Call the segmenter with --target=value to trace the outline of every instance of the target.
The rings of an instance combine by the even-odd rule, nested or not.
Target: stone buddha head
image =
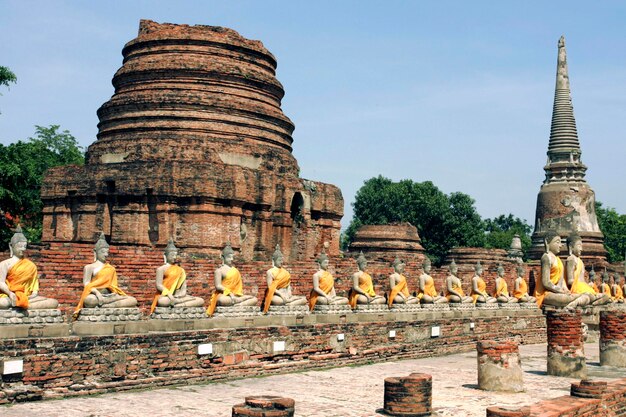
[[[230,242],[228,242],[222,251],[221,257],[224,265],[231,266],[233,265],[234,257],[234,251],[231,246]]]
[[[164,254],[165,262],[172,265],[173,264],[177,263],[178,259],[178,249],[175,245],[172,239],[170,239],[164,251]]]
[[[325,252],[323,251],[322,251],[316,261],[321,269],[325,271],[328,269],[329,263],[329,259]]]
[[[362,251],[361,251],[356,261],[358,268],[361,271],[365,271],[365,270],[367,267],[367,260],[364,255]]]
[[[10,256],[14,256],[20,259],[24,258],[25,251],[27,247],[27,240],[25,236],[22,231],[21,227],[18,225],[13,236],[10,241],[9,247],[10,251]]]
[[[456,276],[457,276],[458,271],[458,267],[454,259],[453,259],[451,263],[448,265],[448,269],[451,275]]]
[[[504,277],[505,271],[505,270],[502,264],[500,263],[499,263],[496,269],[497,274],[500,278]]]
[[[106,240],[104,233],[101,232],[100,236],[94,247],[94,251],[95,259],[105,264],[109,256],[109,251],[110,247]]]
[[[474,267],[475,273],[477,276],[481,276],[483,272],[483,268],[480,261],[478,261],[476,265]]]
[[[405,266],[404,262],[398,257],[396,257],[393,263],[393,267],[395,272],[399,274],[401,274],[404,272]]]
[[[572,233],[568,238],[568,245],[570,253],[571,254],[579,258],[582,253],[583,246],[582,239],[577,233]]]
[[[562,247],[561,236],[554,230],[550,230],[545,234],[544,242],[546,247],[546,251],[555,254],[555,255],[559,253]]]
[[[278,244],[277,244],[274,252],[272,255],[272,263],[274,267],[281,268],[283,264],[284,257],[280,249],[280,245]]]
[[[525,274],[525,269],[523,265],[518,265],[516,268],[516,272],[518,277],[522,277],[523,278]]]
[[[430,260],[427,256],[422,263],[422,268],[425,274],[429,274],[432,268],[432,265]]]

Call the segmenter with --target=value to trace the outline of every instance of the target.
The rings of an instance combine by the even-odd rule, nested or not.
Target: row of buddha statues
[[[509,292],[502,265],[498,265],[494,291],[488,294],[486,282],[482,277],[483,268],[479,261],[476,265],[469,296],[464,293],[454,259],[449,266],[442,291],[438,291],[430,273],[432,265],[427,257],[424,261],[417,291],[411,292],[404,272],[406,264],[398,258],[393,262],[393,272],[389,277],[389,292],[383,296],[375,292],[372,278],[367,271],[367,261],[362,252],[356,260],[358,270],[352,276],[351,290],[346,298],[336,294],[333,275],[329,271],[329,258],[323,251],[317,259],[319,269],[313,276],[309,298],[293,293],[290,283],[291,274],[283,267],[284,258],[278,246],[272,256],[272,267],[266,273],[267,289],[260,308],[266,313],[273,306],[306,306],[312,311],[316,305],[350,305],[353,309],[360,305],[387,305],[391,308],[395,306],[418,304],[431,305],[446,303],[454,304],[533,303],[563,308],[606,304],[612,302],[623,302],[626,289],[604,277],[604,281],[600,286],[587,284],[584,274],[584,265],[581,258],[582,240],[574,234],[569,239],[570,254],[565,267],[558,255],[563,245],[559,234],[549,232],[546,238],[546,250],[541,260],[541,277],[537,282],[533,296],[529,294],[522,264],[517,266],[513,292]],[[59,306],[56,300],[39,295],[39,280],[35,264],[24,256],[28,240],[18,227],[10,242],[11,258],[0,262],[0,310],[13,308],[30,309],[55,309]],[[78,316],[83,308],[125,308],[137,306],[137,300],[120,289],[115,268],[108,262],[109,246],[102,233],[94,248],[95,261],[85,266],[83,272],[83,290],[73,316]],[[164,264],[156,270],[156,289],[150,310],[151,314],[158,307],[204,307],[205,300],[187,293],[186,271],[179,265],[177,248],[171,239],[164,251]],[[259,302],[256,296],[244,294],[242,275],[234,265],[235,252],[228,243],[221,253],[222,265],[217,268],[214,275],[214,287],[206,312],[210,317],[218,307],[257,306]]]

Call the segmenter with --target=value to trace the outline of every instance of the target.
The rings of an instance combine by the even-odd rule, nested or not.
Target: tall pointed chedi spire
[[[532,238],[533,245],[530,254],[531,258],[539,259],[544,251],[543,238],[547,230],[554,229],[564,238],[576,231],[583,239],[584,249],[583,258],[606,258],[606,252],[603,245],[603,236],[599,228],[595,212],[595,194],[586,182],[585,175],[587,168],[582,162],[580,145],[573,110],[565,46],[565,39],[562,35],[558,43],[558,51],[556,81],[552,120],[547,156],[547,163],[544,168],[546,176],[538,196],[534,232]]]

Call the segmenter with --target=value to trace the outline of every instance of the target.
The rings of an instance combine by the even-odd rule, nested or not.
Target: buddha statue
[[[10,258],[0,262],[0,309],[20,308],[33,310],[46,309],[56,309],[58,306],[58,301],[54,299],[44,297],[39,294],[39,280],[37,268],[33,262],[26,258],[25,253],[27,246],[27,240],[22,231],[19,225],[9,243],[10,254]]]
[[[265,295],[263,307],[263,312],[266,313],[269,311],[270,305],[283,306],[292,306],[307,305],[306,297],[293,295],[290,283],[290,274],[283,266],[284,258],[279,245],[277,245],[272,257],[272,267],[266,272],[267,288]]]
[[[472,289],[471,296],[474,303],[489,304],[498,302],[496,298],[489,296],[486,290],[486,282],[482,278],[483,268],[480,261],[475,265],[475,274],[472,280]]]
[[[495,282],[495,288],[494,297],[498,303],[517,303],[519,300],[515,297],[509,295],[508,286],[504,277],[505,273],[505,270],[501,263],[497,266],[497,276]]]
[[[213,315],[217,306],[225,307],[242,306],[257,306],[258,300],[255,296],[243,294],[243,282],[241,274],[237,268],[233,266],[234,260],[234,251],[228,242],[221,253],[222,265],[215,271],[214,280],[215,289],[212,294],[207,311],[208,316]]]
[[[618,274],[617,273],[613,275],[611,286],[611,291],[613,299],[614,302],[619,303],[624,303],[624,295],[622,291],[622,289],[619,283],[620,283],[620,278]]]
[[[623,294],[626,296],[626,277],[623,277],[621,281],[621,285],[622,293]]]
[[[134,297],[126,295],[118,286],[118,278],[115,268],[108,262],[109,252],[109,245],[106,241],[104,233],[101,233],[99,238],[95,245],[94,249],[95,261],[89,264],[84,267],[83,279],[84,289],[82,293],[78,304],[74,312],[75,319],[83,307],[90,308],[123,308],[134,307],[137,305],[137,301]]]
[[[605,269],[602,275],[602,282],[600,288],[601,293],[607,296],[613,301],[613,297],[612,292],[610,281],[611,281],[610,275],[608,273]]]
[[[601,282],[600,277],[596,275],[593,265],[589,273],[589,282],[595,293],[598,294],[602,293],[601,289]]]
[[[570,309],[586,305],[589,299],[581,294],[572,294],[567,287],[564,278],[564,267],[562,262],[558,256],[562,246],[561,237],[554,231],[552,230],[547,232],[544,240],[545,248],[545,252],[542,256],[541,261],[541,275],[539,280],[537,280],[534,295],[540,308],[543,304],[557,307]]]
[[[433,277],[429,274],[432,267],[430,259],[426,257],[422,264],[423,274],[419,278],[419,291],[417,296],[421,304],[433,304],[448,303],[448,299],[440,295],[439,294],[435,286]]]
[[[160,266],[156,271],[156,293],[151,305],[150,314],[154,313],[155,307],[202,307],[205,301],[199,297],[195,297],[187,294],[186,272],[183,268],[179,266],[178,251],[172,239],[168,243],[164,251],[164,265]]]
[[[450,303],[472,303],[473,301],[472,297],[466,296],[462,288],[462,284],[460,280],[457,275],[458,271],[458,267],[453,259],[449,266],[448,265],[449,274],[446,278],[446,297]]]
[[[358,271],[353,274],[352,279],[352,287],[349,294],[349,303],[352,309],[356,308],[357,304],[362,305],[379,305],[385,303],[385,298],[375,293],[372,278],[366,271],[367,267],[367,261],[362,251],[356,261]]]
[[[528,290],[528,286],[524,278],[525,273],[525,269],[522,265],[518,265],[516,269],[517,277],[515,281],[513,295],[517,299],[519,303],[536,303],[536,298],[529,295]]]
[[[309,302],[309,309],[313,310],[316,304],[325,305],[347,305],[349,302],[348,298],[339,296],[336,293],[334,286],[334,278],[328,270],[329,266],[329,259],[323,250],[316,262],[318,263],[319,269],[313,276],[313,288],[310,293]]]
[[[416,304],[420,302],[417,297],[412,296],[408,288],[406,277],[403,274],[406,265],[397,256],[393,263],[394,272],[389,277],[389,283],[390,291],[388,301],[388,306],[391,308],[393,304]]]
[[[599,305],[611,302],[610,297],[603,294],[599,294],[585,281],[584,274],[585,270],[583,261],[580,257],[582,253],[583,245],[581,237],[572,232],[568,239],[569,255],[566,261],[566,267],[565,272],[567,285],[572,294],[578,294],[588,298],[586,304]]]

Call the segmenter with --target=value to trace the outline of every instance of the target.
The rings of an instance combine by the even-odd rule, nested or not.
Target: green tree
[[[474,201],[470,196],[458,192],[447,195],[429,181],[419,183],[408,180],[394,182],[382,176],[368,179],[357,192],[354,204],[354,217],[344,235],[342,243],[345,249],[354,239],[354,234],[361,224],[385,224],[397,222],[409,222],[417,227],[423,246],[436,263],[440,263],[449,249],[455,246],[484,246],[484,225],[474,206]]]
[[[607,256],[609,263],[624,261],[624,257],[626,249],[626,215],[618,213],[614,208],[604,207],[601,202],[596,202],[596,213],[600,229],[604,235],[604,245],[608,253]]]
[[[531,237],[532,227],[524,220],[514,216],[511,214],[506,215],[501,215],[492,219],[485,219],[485,247],[490,248],[508,249],[515,234],[519,235],[522,243],[522,250],[526,253],[530,249],[531,243]]]
[[[1,217],[0,226],[0,238],[2,247],[6,247],[12,233],[10,229],[20,222],[30,241],[37,242],[41,240],[42,214],[43,204],[40,197],[40,188],[46,170],[55,166],[84,163],[83,153],[76,140],[67,130],[59,131],[59,125],[53,125],[49,127],[36,126],[35,135],[24,142],[20,141],[7,146],[0,144],[0,213]]]
[[[17,79],[15,75],[9,68],[2,66],[0,66],[0,86],[4,85],[8,87],[10,83],[14,83],[18,80]],[[0,96],[2,95],[0,92]]]

